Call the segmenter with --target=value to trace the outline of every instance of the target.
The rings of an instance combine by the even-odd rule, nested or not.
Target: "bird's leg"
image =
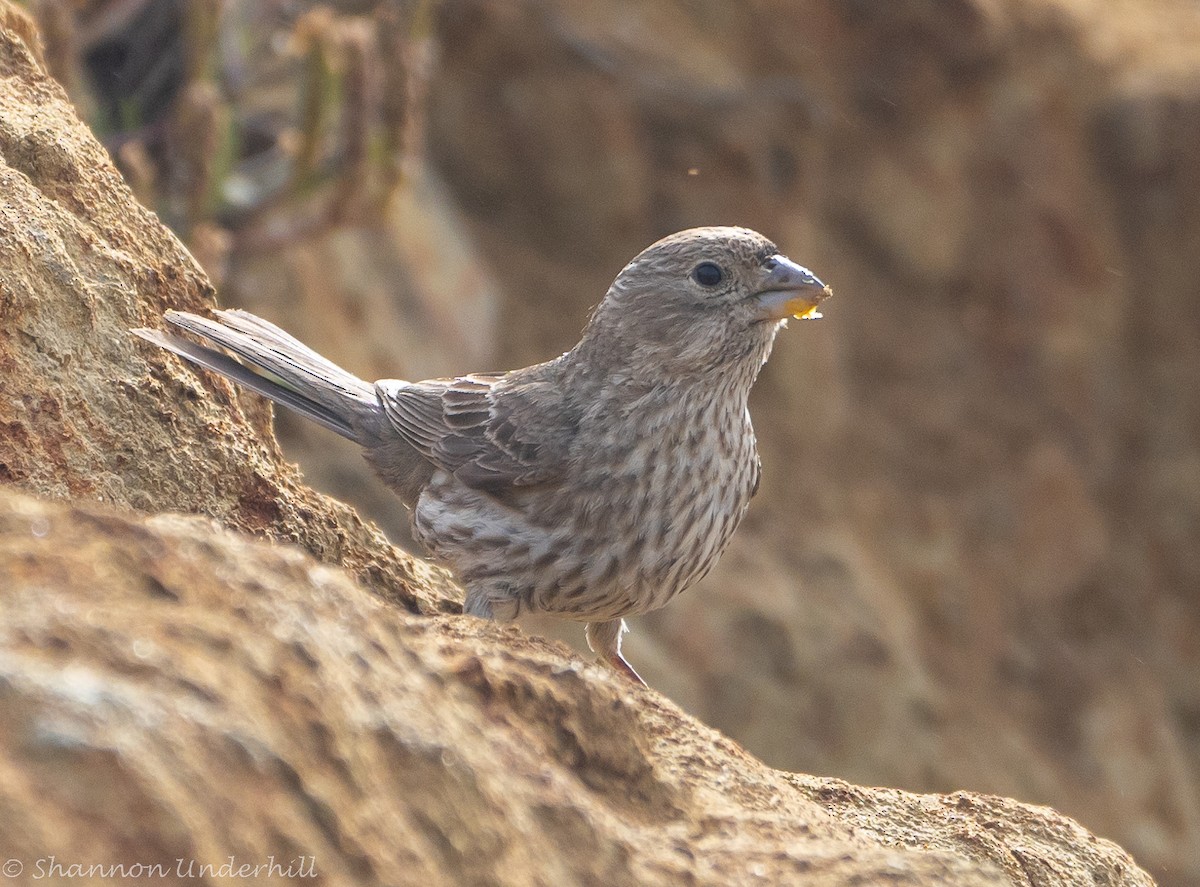
[[[495,621],[495,616],[491,599],[487,593],[479,589],[468,589],[464,603],[464,614],[491,621]]]
[[[586,624],[585,635],[590,649],[615,670],[636,684],[647,686],[644,681],[621,654],[621,637],[627,630],[624,620],[619,618],[602,622],[593,622]]]

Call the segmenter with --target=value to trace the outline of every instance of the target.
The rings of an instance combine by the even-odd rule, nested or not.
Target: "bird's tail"
[[[243,310],[215,311],[216,321],[187,312],[167,311],[164,318],[173,325],[222,348],[236,357],[161,330],[138,328],[131,332],[200,366],[220,374],[364,446],[371,444],[384,416],[373,386],[335,365],[275,325]]]

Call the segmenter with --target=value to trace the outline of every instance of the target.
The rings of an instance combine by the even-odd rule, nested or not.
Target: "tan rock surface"
[[[976,795],[922,796],[773,771],[663,698],[570,655],[563,646],[462,616],[415,616],[365,591],[340,570],[320,565],[297,548],[249,540],[195,516],[148,517],[36,500],[0,487],[0,859],[20,861],[31,883],[53,865],[161,865],[155,883],[226,883],[218,878],[179,879],[179,866],[262,865],[308,865],[324,884],[609,884],[1151,885],[1125,853],[1051,810]]]
[[[233,389],[212,377],[194,373],[128,334],[129,328],[156,323],[167,307],[201,309],[212,304],[212,288],[190,255],[153,215],[139,206],[92,135],[80,124],[60,87],[41,70],[15,31],[4,31],[0,48],[0,219],[0,376],[0,480],[53,499],[86,498],[151,511],[172,510],[204,512],[233,527],[302,545],[324,560],[341,563],[379,592],[411,608],[452,606],[450,586],[425,565],[388,546],[380,533],[347,508],[301,485],[297,470],[283,462],[271,436],[260,432],[266,414],[256,402],[248,416]]]

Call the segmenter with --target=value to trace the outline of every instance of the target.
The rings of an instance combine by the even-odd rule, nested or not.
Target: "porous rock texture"
[[[23,864],[32,882],[52,855],[59,866],[164,865],[159,883],[181,882],[177,860],[211,866],[309,858],[321,884],[731,884],[1150,884],[1126,853],[1053,811],[979,795],[919,796],[774,771],[662,698],[518,630],[436,612],[452,594],[440,574],[400,556],[348,511],[307,490],[280,460],[259,413],[247,414],[229,388],[137,343],[127,333],[171,305],[202,309],[212,303],[204,277],[177,242],[135,203],[16,29],[0,28],[0,372],[0,466],[0,859]],[[0,1],[0,25],[20,14]]]
[[[323,884],[804,884],[1151,884],[1125,853],[1051,810],[978,795],[920,796],[771,770],[652,691],[635,690],[614,674],[570,656],[564,647],[465,617],[418,617],[363,590],[343,571],[320,565],[298,548],[252,541],[192,515],[143,516],[33,499],[0,489],[0,804],[0,854],[36,869],[37,861],[162,864],[177,872],[175,860],[251,863],[309,857]]]

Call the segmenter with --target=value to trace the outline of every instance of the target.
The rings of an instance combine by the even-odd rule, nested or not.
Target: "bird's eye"
[[[724,277],[724,273],[719,266],[711,262],[703,262],[696,267],[692,273],[692,278],[701,285],[707,287],[713,287],[720,283]]]

